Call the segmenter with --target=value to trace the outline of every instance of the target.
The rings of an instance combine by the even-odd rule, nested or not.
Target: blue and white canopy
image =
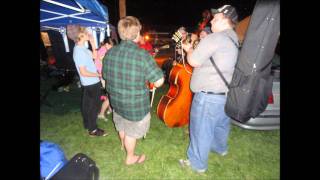
[[[107,8],[96,0],[40,0],[40,22],[41,30],[45,30],[50,29],[59,31],[62,35],[65,43],[66,51],[69,52],[68,43],[66,33],[66,25],[79,25],[87,27],[88,30],[91,31],[96,41],[95,41],[98,45],[97,37],[97,33],[100,33],[99,40],[101,43],[104,39],[105,30],[107,31],[107,35],[110,36],[110,30],[108,22],[109,22],[108,12]]]

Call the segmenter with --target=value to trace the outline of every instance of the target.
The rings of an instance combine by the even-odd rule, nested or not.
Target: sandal
[[[140,157],[139,155],[137,159],[134,163],[130,164],[125,164],[129,166],[130,165],[140,164],[144,163],[145,159],[146,161],[146,157],[141,161],[140,161],[143,156],[146,156],[144,155],[140,155]]]

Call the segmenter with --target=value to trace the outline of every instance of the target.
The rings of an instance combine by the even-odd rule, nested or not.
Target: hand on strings
[[[194,41],[198,40],[198,38],[197,34],[192,33],[191,36],[191,42],[196,42]]]

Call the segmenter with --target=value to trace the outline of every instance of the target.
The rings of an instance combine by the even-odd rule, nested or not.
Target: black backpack
[[[91,158],[86,155],[82,153],[78,153],[60,170],[49,180],[98,180],[99,178],[99,170],[95,163]]]
[[[230,84],[229,85],[214,63],[213,59],[210,57],[211,61],[219,74],[229,89],[225,106],[225,113],[231,118],[241,122],[245,122],[252,118],[256,117],[266,109],[268,102],[268,97],[272,94],[273,77],[271,74],[272,59],[279,36],[280,32],[280,5],[279,0],[269,1],[258,0],[255,6],[241,51],[240,50],[234,73]]]

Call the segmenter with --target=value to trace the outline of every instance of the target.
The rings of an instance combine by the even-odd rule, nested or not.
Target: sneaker
[[[106,136],[109,134],[107,133],[103,130],[98,128],[94,130],[90,132],[89,131],[89,136],[93,137],[102,136]]]
[[[112,110],[107,110],[107,113],[108,115],[112,113]]]
[[[206,169],[200,169],[198,170],[194,170],[198,173],[205,173],[206,171]]]
[[[190,167],[191,168],[191,163],[188,159],[184,160],[183,159],[179,159],[179,163],[181,167]],[[191,169],[193,170],[198,173],[205,173],[206,171],[206,169]]]
[[[191,166],[191,164],[189,160],[187,159],[188,160],[179,159],[179,163],[181,167],[184,167]]]
[[[103,132],[104,134],[105,130],[98,128],[97,127],[98,130]]]

